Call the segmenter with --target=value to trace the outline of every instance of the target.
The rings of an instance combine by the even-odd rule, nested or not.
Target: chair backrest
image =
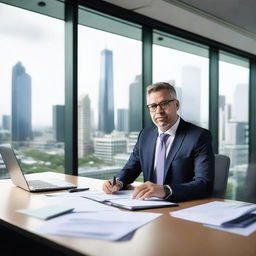
[[[213,193],[213,197],[217,197],[224,198],[227,186],[228,176],[229,175],[230,159],[228,156],[219,154],[215,154],[215,176]]]

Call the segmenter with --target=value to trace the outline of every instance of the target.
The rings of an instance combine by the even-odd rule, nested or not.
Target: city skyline
[[[52,105],[64,105],[64,22],[60,20],[49,17],[11,6],[0,4],[1,9],[3,14],[0,19],[2,25],[0,31],[1,38],[0,47],[0,70],[1,74],[0,79],[1,88],[0,103],[0,115],[11,115],[11,78],[10,74],[12,66],[20,60],[26,67],[27,72],[33,77],[32,106],[32,126],[51,126],[52,113]],[[99,73],[99,53],[106,47],[114,52],[114,71],[115,75],[113,85],[114,86],[115,110],[123,108],[129,108],[129,103],[125,95],[128,95],[129,85],[134,81],[134,77],[141,74],[141,41],[131,39],[79,25],[79,39],[78,43],[79,55],[79,72],[78,86],[79,96],[86,92],[90,95],[92,106],[96,106],[94,111],[98,112],[97,105],[98,97],[98,93],[95,89],[98,83]],[[180,80],[180,71],[175,67],[180,67],[182,62],[188,64],[193,64],[202,70],[202,77],[208,74],[203,71],[200,63],[195,62],[192,55],[186,54],[181,57],[177,54],[182,52],[167,48],[153,45],[155,49],[157,47],[172,52],[172,59],[176,60],[174,66],[165,65],[164,70],[154,74],[154,79],[159,81],[175,79],[179,87]],[[222,61],[220,61],[220,70],[225,69],[225,75],[222,79],[227,86],[220,88],[220,95],[229,95],[226,100],[231,103],[233,101],[232,94],[234,84],[239,83],[243,83],[248,80],[248,72],[244,72],[247,68],[228,64],[228,66]],[[235,70],[239,70],[239,77],[233,75]],[[19,27],[15,26],[17,18],[19,21]],[[165,73],[177,76],[166,77]],[[126,72],[127,68],[127,64],[129,64],[129,72]],[[131,58],[131,51],[136,58]],[[202,88],[206,88],[205,84],[202,84]],[[51,97],[48,96],[51,91]],[[164,52],[165,56],[169,56]]]

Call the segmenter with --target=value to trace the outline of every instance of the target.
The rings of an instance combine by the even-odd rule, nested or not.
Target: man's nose
[[[160,113],[164,112],[163,107],[162,109],[160,105],[157,105],[156,112],[156,113]]]

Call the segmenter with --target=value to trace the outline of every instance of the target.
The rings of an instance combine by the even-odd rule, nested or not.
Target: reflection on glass
[[[22,166],[26,172],[51,171],[64,172],[64,114],[64,22],[60,20],[4,4],[0,3],[0,21],[1,25],[0,32],[0,74],[0,144],[8,144],[13,147]],[[5,167],[0,157],[0,178],[8,176]]]
[[[184,42],[184,40],[178,39],[166,34],[162,34],[158,33],[154,33],[153,58],[153,82],[159,82],[163,81],[171,83],[176,88],[177,96],[181,103],[181,107],[178,114],[187,121],[191,122],[200,126],[207,128],[208,124],[209,82],[209,68],[208,49],[195,45],[191,42]]]
[[[136,142],[138,134],[142,127],[142,103],[141,58],[141,41],[82,25],[79,25],[78,30],[78,97],[78,143],[79,165],[79,175],[104,179],[112,178],[121,169],[128,159]],[[83,15],[82,11],[79,15]]]
[[[227,155],[231,158],[231,162],[228,186],[226,197],[231,199],[244,200],[246,199],[246,182],[245,182],[248,165],[248,148],[249,130],[248,121],[249,79],[249,65],[248,61],[235,56],[231,56],[224,53],[220,54],[219,69],[219,153]]]

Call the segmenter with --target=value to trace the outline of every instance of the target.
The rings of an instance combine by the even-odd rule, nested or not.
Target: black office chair
[[[213,193],[213,197],[224,198],[227,186],[228,176],[229,175],[230,159],[228,156],[219,154],[215,154],[215,176]]]

